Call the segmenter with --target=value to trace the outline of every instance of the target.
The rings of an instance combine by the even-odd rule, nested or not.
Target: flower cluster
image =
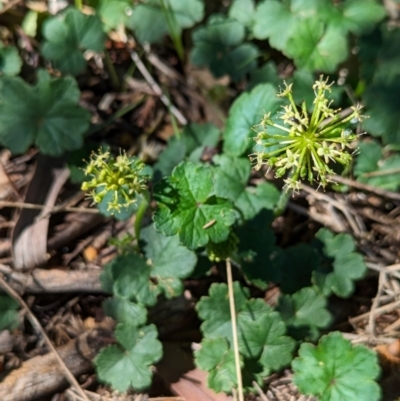
[[[282,177],[289,171],[289,176],[285,180],[286,190],[299,191],[301,180],[306,179],[310,182],[317,181],[321,186],[325,187],[329,181],[329,176],[335,172],[328,166],[330,162],[337,162],[345,166],[351,162],[354,151],[353,143],[358,136],[348,127],[349,123],[358,123],[367,117],[361,114],[362,105],[352,106],[349,112],[331,108],[332,101],[326,96],[326,92],[331,92],[331,84],[321,76],[313,86],[315,96],[313,112],[309,115],[305,102],[299,107],[295,104],[292,94],[292,84],[288,85],[277,95],[281,97],[286,97],[289,102],[280,113],[279,119],[283,120],[283,125],[274,122],[271,118],[269,113],[265,114],[261,123],[252,128],[258,133],[255,139],[258,146],[256,152],[249,157],[258,171],[264,164],[274,169],[277,177]],[[275,134],[267,132],[267,126],[273,126],[281,131]]]
[[[148,178],[141,173],[145,165],[140,159],[132,157],[128,157],[125,152],[115,157],[111,156],[109,151],[100,151],[91,155],[90,161],[84,171],[86,176],[92,177],[91,179],[82,183],[81,189],[85,191],[90,191],[89,196],[97,205],[102,202],[106,196],[110,199],[108,203],[108,210],[112,212],[120,212],[122,208],[126,208],[137,202],[137,195],[144,192],[147,188],[146,182]]]

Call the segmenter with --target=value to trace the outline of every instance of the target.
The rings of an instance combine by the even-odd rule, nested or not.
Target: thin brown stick
[[[86,395],[76,379],[67,367],[49,338],[40,323],[25,302],[13,288],[9,286],[7,282],[4,279],[2,274],[0,274],[0,285],[8,295],[18,302],[22,309],[26,314],[29,320],[36,330],[40,332],[45,342],[51,351],[54,355],[60,366],[64,372],[65,377],[70,384],[85,401],[90,401]]]
[[[5,4],[3,8],[0,10],[0,14],[2,14],[9,10],[10,9],[14,6],[21,2],[23,0],[11,0],[9,3]]]
[[[130,54],[132,60],[135,64],[151,88],[164,104],[168,108],[178,121],[181,125],[187,125],[188,121],[183,115],[172,103],[168,98],[162,91],[160,87],[148,71],[144,64],[136,52],[132,50]]]
[[[369,321],[368,323],[370,335],[375,338],[376,337],[375,328],[375,314],[379,304],[381,297],[383,291],[384,283],[386,280],[386,275],[382,270],[379,275],[379,279],[378,290],[371,307],[369,317]]]
[[[339,182],[339,183],[350,186],[354,188],[366,191],[383,197],[386,198],[394,200],[400,200],[400,193],[389,191],[366,184],[361,183],[357,181],[335,175],[331,177],[333,181]]]
[[[59,212],[77,212],[86,213],[97,214],[99,213],[98,209],[78,207],[63,207],[55,206],[51,207],[44,205],[28,203],[7,201],[0,200],[0,207],[20,208],[29,209],[43,210],[44,209],[49,210],[54,213]]]

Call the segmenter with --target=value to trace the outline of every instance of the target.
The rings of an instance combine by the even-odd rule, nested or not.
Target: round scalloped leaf
[[[218,393],[223,392],[230,393],[237,385],[235,365],[234,351],[230,348],[227,340],[223,338],[216,338],[212,339],[203,339],[201,343],[201,349],[195,352],[196,363],[199,368],[208,372],[208,377],[207,382],[209,387]]]
[[[380,388],[375,380],[379,377],[380,370],[377,357],[375,353],[362,345],[354,346],[338,332],[334,332],[322,337],[317,346],[306,343],[302,344],[299,351],[299,357],[293,360],[292,365],[294,372],[293,381],[303,394],[318,396],[320,401],[378,401],[380,397]]]
[[[244,25],[249,28],[253,25],[253,21],[255,13],[255,7],[254,0],[233,0],[228,13],[229,17],[237,20]]]
[[[52,78],[44,71],[39,71],[37,84],[31,86],[18,77],[0,77],[0,143],[15,153],[23,153],[31,146],[36,144],[43,153],[51,155],[61,155],[64,151],[78,149],[83,145],[83,136],[89,127],[90,113],[78,104],[80,95],[76,81],[71,77]]]
[[[97,11],[101,18],[104,23],[108,29],[117,28],[126,21],[127,17],[127,11],[132,3],[130,0],[100,0],[97,6]]]
[[[95,52],[101,52],[104,48],[104,43],[106,38],[101,21],[96,15],[86,15],[75,8],[70,8],[59,16],[47,19],[43,25],[43,35],[46,40],[42,47],[42,55],[47,59],[53,62],[55,67],[65,73],[76,75],[84,71],[86,67],[86,62],[83,52],[86,50],[91,50]]]
[[[240,81],[245,75],[253,70],[257,67],[257,59],[259,52],[255,45],[248,43],[243,43],[245,36],[245,28],[239,21],[232,19],[228,19],[219,15],[215,15],[210,17],[205,26],[202,26],[193,31],[192,37],[193,41],[193,49],[191,55],[191,59],[192,63],[198,66],[208,66],[215,77],[220,77],[227,74],[236,82]]]
[[[195,267],[197,262],[197,258],[195,252],[191,251],[179,243],[179,239],[177,235],[167,237],[155,230],[154,225],[151,225],[141,230],[141,239],[145,241],[143,248],[147,259],[147,263],[151,265],[151,277],[157,282],[159,287],[168,299],[175,297],[181,294],[183,290],[182,279],[187,277],[191,274]]]
[[[126,24],[130,28],[134,31],[135,35],[140,42],[154,43],[160,41],[164,35],[168,33],[168,29],[167,18],[175,22],[180,29],[190,28],[196,23],[202,20],[204,12],[204,3],[200,0],[193,0],[189,1],[183,0],[144,0],[132,8],[131,15]],[[168,3],[168,9],[162,6]]]
[[[228,118],[224,133],[224,140],[223,149],[224,153],[239,157],[253,147],[254,143],[252,139],[255,135],[251,127],[260,122],[262,116],[265,111],[271,112],[271,116],[277,113],[282,103],[282,99],[277,97],[275,88],[270,84],[262,84],[257,86],[250,92],[242,93],[235,101],[230,109]]]
[[[94,361],[98,379],[110,385],[115,389],[122,392],[132,388],[136,390],[142,390],[150,386],[152,379],[152,372],[151,365],[160,360],[162,356],[162,345],[157,338],[157,330],[154,325],[150,325],[142,327],[137,327],[126,324],[118,324],[115,334],[117,339],[122,346],[116,345],[112,345],[105,348],[97,355]]]
[[[197,166],[190,162],[179,164],[173,171],[171,175],[162,180],[155,188],[154,196],[158,203],[158,208],[154,215],[155,228],[168,236],[178,234],[181,243],[190,249],[194,249],[206,245],[209,241],[217,243],[226,240],[230,231],[230,226],[235,222],[235,214],[230,202],[215,195],[212,171],[208,165]]]

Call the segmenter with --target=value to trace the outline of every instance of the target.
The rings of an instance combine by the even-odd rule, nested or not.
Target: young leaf
[[[324,270],[320,269],[314,272],[313,279],[314,283],[320,288],[324,295],[329,296],[332,292],[341,297],[345,298],[351,295],[354,290],[354,280],[362,278],[366,271],[366,267],[364,262],[362,256],[354,251],[355,245],[353,238],[348,234],[343,233],[335,235],[327,229],[321,228],[316,235],[316,238],[321,241],[324,245],[323,253],[333,261],[333,270]]]
[[[262,84],[257,86],[250,92],[242,93],[235,101],[230,109],[228,118],[224,133],[224,137],[223,152],[235,156],[240,156],[246,152],[252,147],[253,143],[252,139],[255,135],[251,128],[254,124],[258,123],[264,111],[268,110],[272,115],[276,113],[282,104],[282,100],[276,96],[275,89],[271,84]]]
[[[204,3],[200,0],[192,0],[189,2],[185,0],[145,0],[131,9],[131,16],[127,22],[127,26],[133,30],[138,40],[143,43],[144,42],[152,43],[159,42],[168,31],[168,26],[163,8],[163,2],[167,1],[169,10],[177,24],[179,29],[191,28],[196,23],[202,20],[204,12]]]
[[[158,203],[158,208],[154,215],[155,228],[168,236],[178,234],[182,244],[190,249],[194,249],[205,245],[210,241],[217,243],[225,240],[229,236],[230,226],[235,222],[235,216],[230,202],[216,196],[212,176],[212,169],[207,166],[196,166],[191,163],[181,163],[175,168],[170,176],[164,179],[156,186],[154,195]]]
[[[185,247],[179,244],[179,240],[178,236],[171,236],[167,237],[159,233],[155,229],[153,224],[141,230],[141,239],[145,242],[144,249],[148,262],[151,266],[151,278],[157,282],[159,287],[169,299],[177,296],[181,294],[183,290],[182,279],[187,277],[191,274],[195,267],[197,262],[196,254]]]
[[[0,331],[7,329],[12,330],[19,326],[19,319],[18,312],[19,306],[17,302],[13,299],[6,295],[0,295]]]
[[[199,368],[208,372],[208,376],[207,380],[208,386],[218,393],[223,392],[230,393],[233,388],[237,386],[237,382],[235,366],[235,361],[233,349],[231,349],[227,340],[220,337],[212,339],[203,339],[201,343],[201,349],[195,352],[196,363]]]
[[[60,155],[67,150],[73,150],[81,147],[83,142],[83,136],[89,125],[90,113],[78,105],[80,94],[76,81],[71,77],[51,78],[45,71],[39,71],[37,85],[31,86],[18,77],[0,77],[0,143],[15,153],[23,153],[32,145],[37,145],[43,153],[53,155]]]
[[[152,374],[151,365],[161,359],[162,353],[162,345],[157,339],[157,330],[154,325],[150,325],[142,327],[137,327],[126,324],[119,324],[115,332],[116,337],[121,345],[112,345],[105,348],[97,355],[94,361],[96,366],[97,374],[99,379],[121,392],[128,390],[131,387],[137,390],[142,390],[146,388],[151,384]]]
[[[19,55],[16,47],[11,46],[5,47],[0,41],[0,75],[13,76],[19,74],[22,65],[22,61]]]
[[[86,67],[86,61],[83,54],[84,50],[91,50],[95,52],[100,52],[104,49],[105,36],[100,19],[95,15],[86,15],[75,8],[70,8],[60,16],[53,17],[46,20],[43,26],[43,35],[46,40],[43,45],[42,50],[42,55],[47,59],[53,62],[56,68],[65,73],[76,75],[84,71]]]
[[[240,81],[246,74],[255,69],[257,65],[256,60],[259,54],[257,47],[249,43],[243,43],[245,36],[245,28],[239,21],[232,19],[228,19],[220,15],[214,15],[209,18],[206,25],[198,28],[194,31],[192,37],[194,45],[191,55],[191,60],[195,65],[202,66],[208,66],[215,77],[220,77],[228,73],[234,82]]]
[[[380,397],[380,387],[375,381],[378,377],[380,370],[376,354],[364,346],[360,345],[354,346],[338,332],[334,332],[322,337],[317,347],[306,342],[301,345],[298,358],[293,360],[292,365],[294,372],[293,380],[303,394],[319,396],[319,401],[378,401]]]

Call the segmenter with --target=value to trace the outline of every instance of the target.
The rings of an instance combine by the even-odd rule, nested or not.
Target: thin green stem
[[[232,323],[233,346],[234,350],[235,362],[236,373],[238,386],[238,401],[244,401],[243,386],[241,369],[240,362],[240,358],[238,340],[237,326],[234,295],[233,287],[232,270],[231,263],[229,257],[226,260],[226,267],[228,287],[229,299],[230,308],[230,312]]]
[[[150,202],[150,195],[148,191],[145,191],[142,195],[142,201],[141,201],[135,216],[134,229],[137,243],[139,249],[139,243],[142,224],[143,219],[145,215]]]
[[[75,6],[78,10],[82,10],[83,6],[83,1],[81,0],[75,0]]]
[[[120,86],[120,81],[118,75],[112,62],[109,53],[107,49],[105,49],[104,52],[104,58],[108,71],[110,75],[112,85],[114,89],[115,90],[119,91],[121,84]]]

